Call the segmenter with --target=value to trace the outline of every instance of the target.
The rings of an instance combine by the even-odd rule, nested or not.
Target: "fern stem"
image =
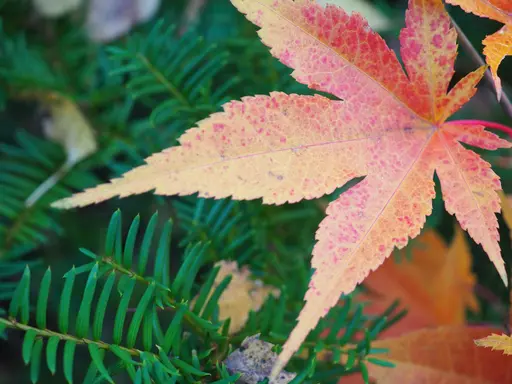
[[[13,319],[9,320],[0,317],[0,324],[2,324],[9,328],[24,331],[24,332],[31,331],[35,332],[38,336],[46,338],[57,337],[63,341],[71,341],[79,345],[84,345],[93,344],[102,349],[106,350],[110,350],[110,344],[100,341],[96,341],[88,339],[83,338],[79,338],[68,334],[64,334],[46,329],[44,330],[20,323]],[[148,354],[148,352],[139,350],[132,348],[128,348],[120,346],[116,346],[133,356],[139,357],[143,354]],[[158,356],[152,353],[156,359],[160,360]]]
[[[499,123],[486,121],[482,120],[457,120],[453,121],[449,121],[448,123],[458,125],[466,126],[477,125],[481,125],[490,128],[496,129],[506,133],[512,138],[512,128],[505,125]]]
[[[479,66],[486,66],[485,62],[479,53],[472,44],[471,42],[462,30],[458,25],[452,17],[451,21],[457,32],[459,37],[460,42],[464,49],[474,62]],[[499,101],[503,109],[508,116],[508,117],[512,119],[512,103],[503,89],[501,98]],[[488,68],[485,73],[486,80],[491,84],[496,91],[495,83],[491,73]]]
[[[158,71],[146,57],[139,53],[137,57],[146,67],[158,81],[162,83],[172,95],[182,102],[185,106],[191,107],[190,103],[177,88],[171,83],[168,80],[160,71]]]
[[[190,310],[187,310],[183,317],[184,322],[200,337],[204,339],[211,336],[216,341],[224,341],[226,337],[217,332],[211,331],[205,331],[203,327],[195,320]],[[154,283],[154,282],[120,265],[110,258],[105,258],[100,260],[108,265],[114,270],[131,277],[141,283],[149,286]],[[167,292],[166,299],[166,303],[169,307],[165,308],[173,313],[178,311],[179,305],[171,296],[168,288],[157,282],[155,282],[157,287]]]

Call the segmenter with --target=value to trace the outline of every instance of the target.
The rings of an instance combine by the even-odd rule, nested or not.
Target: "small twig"
[[[67,174],[74,164],[70,161],[66,161],[60,168],[40,185],[39,185],[25,201],[25,207],[28,208],[32,207],[38,200],[57,184],[58,184],[63,177]]]
[[[457,31],[459,38],[461,44],[464,49],[478,66],[482,66],[487,65],[483,59],[459,26],[452,17],[451,19],[452,23]],[[499,101],[503,109],[510,119],[512,119],[512,103],[504,91],[503,92],[500,101]],[[488,68],[485,73],[485,76],[488,82],[492,84],[493,87],[497,92],[494,80],[491,73]]]

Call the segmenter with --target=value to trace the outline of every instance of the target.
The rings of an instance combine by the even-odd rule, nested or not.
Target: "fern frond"
[[[23,34],[12,39],[4,33],[0,19],[0,80],[4,87],[16,87],[18,91],[39,92],[43,91],[48,92],[64,91],[66,88],[66,83],[64,78],[57,76],[44,59],[42,51],[31,48],[29,48]]]
[[[170,241],[172,226],[172,220],[165,224],[157,246],[153,272],[147,276],[147,267],[156,229],[158,216],[156,212],[147,225],[139,252],[134,251],[134,239],[137,233],[140,218],[136,217],[131,224],[126,242],[121,242],[121,214],[118,210],[112,217],[109,224],[105,244],[105,250],[103,255],[98,255],[86,249],[79,250],[94,261],[85,265],[74,273],[78,274],[91,272],[99,264],[99,270],[102,274],[115,273],[122,276],[119,289],[124,292],[120,305],[114,329],[114,337],[119,343],[123,332],[123,326],[131,296],[136,283],[144,285],[146,291],[135,311],[132,333],[136,335],[144,315],[152,316],[145,312],[149,301],[158,307],[173,312],[178,312],[181,307],[180,302],[190,299],[192,284],[203,262],[203,256],[207,246],[200,243],[190,246],[185,252],[183,264],[178,271],[174,281],[170,283],[169,269]],[[184,317],[185,323],[203,337],[207,335],[220,340],[222,336],[216,333],[222,324],[208,320],[187,308]],[[139,260],[136,264],[133,259],[135,254]],[[134,269],[134,264],[138,266],[137,270]]]
[[[146,339],[143,343],[143,349],[136,348],[136,341],[139,335],[142,320],[148,318],[150,304],[154,308],[154,298],[155,284],[149,286],[139,302],[127,328],[123,321],[119,322],[119,314],[122,313],[124,319],[128,314],[128,307],[120,305],[116,317],[116,328],[121,324],[122,335],[127,335],[125,339],[111,344],[99,339],[93,330],[93,338],[89,337],[89,325],[95,308],[102,308],[105,303],[101,300],[97,305],[92,302],[96,287],[100,264],[96,264],[90,271],[87,283],[81,296],[82,300],[73,333],[69,333],[70,314],[67,302],[74,283],[66,284],[68,291],[62,294],[59,322],[59,332],[46,329],[46,314],[51,272],[47,272],[43,277],[36,310],[36,326],[29,325],[29,313],[30,305],[29,294],[31,281],[28,267],[14,295],[9,311],[9,319],[0,319],[1,330],[7,327],[24,331],[23,356],[25,363],[31,365],[31,375],[34,382],[38,380],[43,348],[46,348],[47,364],[50,371],[55,373],[57,364],[56,355],[60,343],[64,342],[63,371],[69,383],[73,381],[73,367],[76,345],[87,345],[92,363],[84,382],[95,379],[98,374],[107,381],[113,382],[108,370],[104,364],[104,353],[109,352],[119,359],[119,363],[130,373],[134,374],[138,367],[147,367],[151,379],[157,370],[158,375],[166,380],[173,376],[191,375],[189,377],[201,377],[211,375],[178,358],[178,354],[169,355],[170,351],[164,352]],[[183,333],[180,317],[175,317],[169,327],[179,345],[182,341]],[[75,268],[66,275],[66,280],[74,282]],[[112,280],[112,273],[104,287],[101,297],[105,300],[107,295],[103,294]],[[123,298],[128,296],[131,304],[131,295],[126,289],[122,291]],[[122,279],[118,281],[118,290],[121,290]],[[132,283],[127,289],[134,288]]]
[[[229,335],[229,320],[222,324],[218,319],[218,301],[231,279],[230,275],[213,288],[219,268],[213,268],[200,285],[196,286],[198,272],[205,262],[208,245],[200,241],[186,246],[182,264],[174,276],[170,275],[170,240],[172,236],[172,221],[166,221],[157,237],[158,215],[154,214],[144,229],[140,244],[137,240],[141,226],[140,216],[134,217],[124,239],[121,212],[117,211],[112,216],[106,232],[104,247],[99,254],[81,248],[82,253],[91,258],[91,262],[67,272],[61,293],[56,330],[47,321],[52,279],[52,273],[49,268],[42,277],[36,302],[30,302],[31,272],[27,266],[13,295],[7,317],[0,315],[0,331],[9,328],[25,332],[22,355],[25,363],[30,365],[31,379],[37,382],[44,355],[49,372],[55,373],[59,369],[57,356],[59,348],[63,348],[62,370],[68,383],[75,380],[74,365],[77,346],[85,346],[92,362],[82,382],[114,382],[118,374],[127,373],[134,382],[143,381],[187,383],[235,383],[239,376],[230,374],[221,363],[234,344],[240,343],[248,336],[260,333],[264,339],[280,346],[293,327],[301,302],[291,300],[286,291],[278,298],[270,297],[259,312],[251,313],[245,328],[233,336]],[[389,324],[385,315],[377,318],[364,315],[362,305],[354,306],[348,296],[324,318],[306,341],[298,360],[292,363],[299,372],[294,382],[298,383],[314,381],[313,373],[318,360],[322,365],[340,361],[342,355],[346,355],[344,369],[364,370],[365,357],[371,352],[371,342]],[[81,297],[75,319],[71,308],[71,297]],[[79,287],[76,282],[81,274],[88,274],[85,286]],[[30,310],[35,307],[35,324],[31,325]],[[106,322],[107,317],[113,319],[112,323]],[[388,315],[396,308],[390,308]],[[105,331],[111,325],[111,332]]]
[[[109,50],[112,59],[122,63],[110,73],[115,76],[128,76],[126,87],[135,99],[139,99],[148,104],[152,109],[151,120],[154,125],[166,123],[172,120],[179,120],[191,124],[214,111],[228,99],[227,92],[239,80],[235,78],[223,84],[215,84],[215,77],[227,63],[227,53],[218,49],[215,45],[207,45],[196,33],[189,33],[180,38],[175,38],[175,27],[166,25],[165,20],[160,20],[147,35],[134,35],[129,38],[124,48],[112,47]]]
[[[200,266],[205,247],[201,243],[191,247],[185,254],[185,259],[171,287],[169,272],[170,239],[173,223],[169,221],[164,225],[153,260],[148,260],[155,232],[157,214],[149,221],[139,253],[134,251],[139,218],[134,218],[125,243],[121,235],[121,214],[118,210],[112,217],[107,232],[103,256],[84,250],[85,255],[94,258],[93,262],[78,268],[72,268],[65,276],[65,281],[61,296],[57,331],[47,329],[47,315],[49,295],[52,277],[49,268],[43,276],[36,305],[35,326],[29,325],[31,304],[30,297],[31,273],[27,266],[19,284],[14,292],[9,311],[9,319],[0,319],[2,326],[26,331],[23,353],[24,362],[31,365],[32,378],[34,382],[38,380],[42,351],[46,348],[47,364],[50,371],[55,372],[57,368],[56,352],[60,343],[64,341],[63,371],[68,383],[72,381],[75,350],[77,345],[87,345],[92,364],[83,382],[94,382],[99,378],[113,383],[111,372],[104,363],[104,352],[109,352],[117,358],[120,366],[135,378],[139,375],[152,379],[159,378],[167,383],[174,376],[188,377],[192,383],[198,378],[212,375],[203,370],[196,356],[190,363],[177,357],[182,356],[185,330],[190,329],[204,340],[223,340],[224,336],[217,332],[221,324],[206,319],[193,312],[182,299],[191,295],[191,287]],[[121,298],[116,310],[111,343],[102,339],[107,309],[111,308],[113,294]],[[82,297],[73,327],[70,307],[72,296]],[[89,273],[83,292],[77,291],[76,278],[80,273]],[[156,262],[152,277],[143,277],[148,261]],[[141,274],[127,268],[138,264],[133,261],[133,255],[142,257],[143,262],[139,264]],[[171,321],[161,314],[175,313]],[[136,287],[144,289],[141,297],[136,294]],[[106,280],[100,289],[100,279],[108,274]]]
[[[184,231],[184,235],[179,245],[183,246],[196,241],[210,242],[209,261],[213,261],[230,259],[237,260],[242,263],[255,259],[260,251],[253,241],[256,232],[249,226],[248,214],[244,211],[240,202],[229,200],[219,200],[187,198],[174,201],[173,205],[176,210],[179,225]]]
[[[58,145],[40,139],[19,129],[15,136],[17,145],[0,143],[0,182],[2,186],[2,198],[0,202],[0,259],[10,259],[21,256],[47,242],[49,232],[58,233],[62,231],[55,217],[56,213],[50,210],[49,206],[52,201],[70,194],[74,190],[97,184],[98,180],[90,173],[78,167],[68,174],[33,206],[29,207],[24,202],[37,187],[60,168],[65,158],[62,150]]]

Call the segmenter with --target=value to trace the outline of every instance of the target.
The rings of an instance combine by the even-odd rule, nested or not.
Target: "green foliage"
[[[142,224],[139,215],[132,221],[125,238],[123,237],[121,211],[113,214],[106,232],[104,248],[99,254],[86,249],[79,250],[91,261],[70,269],[64,276],[64,284],[60,294],[56,327],[49,327],[48,310],[51,306],[52,271],[48,268],[38,283],[33,281],[30,268],[26,267],[13,295],[6,317],[0,317],[0,326],[25,332],[22,353],[23,361],[30,366],[30,376],[33,383],[38,381],[42,364],[54,375],[60,368],[68,383],[77,381],[74,369],[78,347],[86,348],[90,358],[90,365],[83,382],[112,382],[124,372],[136,383],[141,379],[159,382],[194,383],[198,381],[216,383],[234,383],[239,376],[230,373],[222,363],[232,349],[246,337],[258,333],[275,344],[283,343],[300,308],[300,303],[291,304],[285,292],[277,299],[269,299],[260,312],[252,313],[244,331],[229,337],[229,320],[225,324],[218,319],[218,300],[230,282],[230,276],[213,290],[213,283],[220,267],[213,268],[204,278],[198,277],[199,270],[205,266],[205,257],[209,244],[200,242],[188,243],[183,251],[181,266],[171,275],[171,253],[172,221],[166,221],[158,235],[157,230],[158,214],[154,214],[141,233],[141,242],[136,241]],[[342,346],[354,342],[356,333],[364,329],[365,318],[359,305],[355,311],[349,298],[345,304],[333,310],[306,342],[305,349],[309,357],[329,350],[339,359],[343,351]],[[380,318],[368,331],[365,338],[350,348],[351,365],[357,364],[370,350],[370,343],[385,325],[387,320]],[[301,371],[294,382],[298,383],[315,381],[313,359],[296,366]],[[71,297],[80,297],[77,309],[72,310]],[[318,336],[330,329],[329,335],[318,344]],[[31,302],[31,291],[35,288],[38,292],[36,302]],[[58,362],[57,354],[60,347],[63,352],[62,362]],[[346,331],[342,337],[336,331],[345,326]],[[84,285],[78,283],[81,276],[87,277]],[[107,322],[106,318],[114,318],[113,323]],[[33,307],[35,320],[30,316]]]
[[[99,180],[82,167],[77,168],[70,174],[63,178],[62,182],[45,195],[33,206],[28,207],[24,202],[30,195],[42,182],[59,169],[64,161],[64,155],[62,149],[56,144],[40,139],[20,129],[15,134],[15,144],[0,143],[0,182],[2,186],[2,198],[0,202],[0,259],[11,259],[19,257],[36,248],[47,241],[49,232],[62,233],[62,229],[55,218],[55,214],[48,209],[48,204],[59,198],[69,195],[73,190],[88,187],[96,184]]]
[[[164,20],[159,20],[147,35],[143,36],[136,34],[128,40],[125,48],[111,47],[109,51],[111,59],[119,63],[110,74],[116,76],[127,75],[126,88],[135,99],[140,99],[151,108],[150,120],[155,126],[172,121],[184,121],[190,125],[213,112],[222,104],[230,99],[225,93],[238,82],[236,76],[220,85],[216,79],[216,75],[225,68],[228,58],[227,52],[218,49],[216,45],[204,43],[203,39],[195,33],[189,33],[178,39],[174,37],[176,28],[167,24]]]
[[[65,213],[49,208],[53,201],[118,175],[142,163],[145,157],[175,144],[182,132],[221,107],[224,102],[250,94],[265,94],[275,90],[303,94],[313,92],[289,76],[291,70],[275,60],[257,38],[254,27],[225,0],[210,1],[202,18],[183,35],[179,34],[184,1],[163,2],[160,17],[108,46],[91,43],[77,26],[76,19],[67,16],[54,21],[33,18],[31,1],[0,1],[3,24],[0,34],[0,211],[0,339],[9,331],[10,343],[16,344],[15,331],[24,333],[18,361],[31,366],[28,370],[13,367],[24,381],[45,382],[51,373],[51,382],[78,382],[235,383],[239,375],[229,371],[222,361],[247,337],[257,334],[280,349],[300,312],[311,272],[309,260],[316,227],[323,216],[325,204],[342,191],[342,187],[326,200],[306,201],[292,206],[266,207],[259,202],[216,201],[187,197],[164,198],[148,195]],[[340,377],[357,371],[367,376],[364,361],[386,366],[385,359],[365,359],[377,334],[405,316],[396,303],[380,316],[370,318],[352,296],[343,298],[310,335],[288,369],[298,373],[293,383],[336,383]],[[24,202],[43,181],[60,169],[66,157],[61,147],[45,138],[40,128],[40,107],[50,95],[59,95],[75,103],[90,122],[98,142],[98,152],[69,171],[62,180],[30,208]],[[215,262],[234,259],[241,266],[248,266],[253,276],[281,290],[279,298],[269,298],[260,311],[250,313],[246,326],[234,335],[229,333],[230,321],[220,322],[218,301],[230,283],[231,276],[213,287],[220,268]],[[451,219],[438,206],[428,224],[437,228],[453,228]],[[119,205],[133,220],[124,228]]]

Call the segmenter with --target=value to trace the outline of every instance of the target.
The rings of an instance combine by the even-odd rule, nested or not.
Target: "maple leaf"
[[[327,215],[317,231],[312,263],[315,269],[297,325],[287,342],[273,372],[274,376],[281,370],[311,330],[337,301],[340,295],[349,293],[397,247],[402,248],[419,233],[432,209],[432,200],[435,194],[433,176],[438,172],[447,211],[456,216],[462,226],[487,253],[506,283],[506,274],[499,246],[498,221],[500,180],[487,163],[472,151],[464,148],[460,142],[486,149],[508,148],[512,145],[478,125],[462,126],[445,121],[473,96],[485,70],[481,68],[465,77],[448,92],[457,50],[456,35],[441,0],[410,0],[405,29],[401,33],[401,54],[407,73],[403,69],[395,54],[358,13],[349,15],[336,6],[322,7],[313,0],[232,0],[233,4],[260,28],[259,35],[275,57],[294,69],[293,77],[312,88],[330,93],[343,100],[331,100],[321,96],[304,96],[273,93],[269,96],[248,97],[225,104],[224,112],[213,114],[180,137],[180,145],[147,158],[147,164],[128,172],[120,178],[55,203],[60,208],[83,206],[118,196],[122,197],[154,190],[159,195],[183,195],[197,193],[202,197],[249,199],[262,198],[265,204],[278,204],[316,198],[331,192],[356,177],[366,176],[364,180],[344,193],[327,207]]]
[[[498,100],[501,100],[502,88],[501,81],[498,75],[498,69],[505,56],[512,55],[512,2],[509,0],[446,0],[448,3],[460,6],[464,11],[473,13],[480,16],[489,18],[505,24],[499,31],[492,35],[487,36],[483,41],[484,47],[484,53],[487,62],[491,69],[492,75],[495,82],[497,92]]]
[[[497,334],[493,334],[483,338],[475,340],[475,345],[482,347],[490,347],[493,351],[497,350],[502,352],[507,355],[512,355],[512,337],[504,334],[499,335]]]
[[[375,364],[368,364],[369,375],[380,384],[409,383],[461,383],[472,384],[509,383],[512,378],[512,365],[509,357],[498,355],[489,350],[474,346],[473,338],[481,337],[492,332],[498,332],[496,328],[457,326],[450,326],[420,330],[396,338],[374,341],[371,348],[383,348],[388,349],[388,354],[373,356],[379,359],[388,361],[394,364],[394,368],[383,367]]]
[[[371,303],[365,307],[365,313],[379,315],[385,311],[397,298],[407,311],[407,315],[395,325],[384,331],[378,338],[397,336],[415,330],[432,326],[451,325],[460,325],[465,324],[466,308],[478,311],[478,302],[473,290],[476,279],[471,269],[471,253],[463,232],[458,226],[453,240],[449,247],[436,231],[432,230],[425,231],[408,247],[412,247],[411,255],[405,255],[405,251],[399,252],[400,261],[396,261],[393,257],[388,258],[376,271],[370,273],[363,283],[369,289],[369,293],[359,296],[357,301],[367,301]]]

